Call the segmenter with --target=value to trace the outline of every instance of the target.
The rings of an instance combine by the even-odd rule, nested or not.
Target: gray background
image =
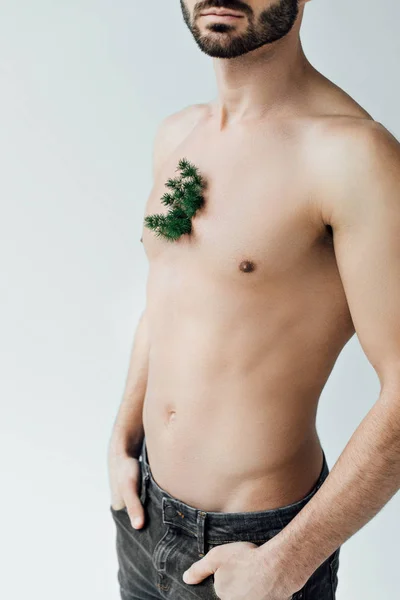
[[[118,600],[114,543],[114,527],[109,510],[106,452],[113,419],[120,402],[133,334],[143,303],[147,265],[140,239],[144,205],[151,186],[151,153],[155,130],[161,118],[187,105],[208,100],[216,95],[212,60],[199,51],[183,23],[178,1],[96,0],[0,0],[0,92],[1,214],[0,225],[1,297],[1,438],[1,596],[10,600],[39,597],[43,600]],[[350,94],[398,138],[400,134],[398,63],[400,7],[394,0],[367,3],[363,0],[314,0],[306,6],[302,30],[303,46],[312,64]],[[373,520],[342,546],[338,600],[399,597],[398,556],[400,494],[396,495]],[[354,336],[342,352],[321,397],[317,427],[331,467],[357,426],[379,396],[378,380]]]

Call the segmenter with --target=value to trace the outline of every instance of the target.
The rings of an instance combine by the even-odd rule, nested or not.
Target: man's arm
[[[337,264],[357,335],[364,352],[378,375],[381,387],[379,398],[355,431],[318,492],[283,530],[269,542],[260,547],[261,556],[270,542],[276,544],[282,566],[286,566],[295,589],[299,589],[326,558],[375,516],[400,488],[400,144],[380,123],[367,122],[355,126],[344,141],[334,140],[328,151],[327,163],[320,167],[330,188],[320,192],[328,195],[331,201],[321,206],[325,222],[331,224],[334,234],[334,246]]]
[[[126,455],[137,458],[139,457],[144,434],[142,420],[142,412],[147,383],[149,346],[146,316],[145,309],[141,315],[136,330],[133,343],[123,397],[114,424],[109,446],[109,452],[111,456]]]

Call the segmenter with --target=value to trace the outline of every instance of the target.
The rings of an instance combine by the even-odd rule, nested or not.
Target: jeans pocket
[[[121,508],[117,509],[115,509],[110,503],[109,507],[112,513],[114,514],[118,514],[123,512],[127,512],[127,507],[125,506]]]

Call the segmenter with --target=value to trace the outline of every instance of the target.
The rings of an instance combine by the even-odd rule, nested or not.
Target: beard
[[[217,58],[234,58],[276,41],[287,35],[294,25],[299,12],[298,0],[280,0],[262,11],[256,20],[253,10],[241,0],[206,0],[195,7],[194,14],[192,19],[184,0],[180,0],[183,17],[199,48],[209,56]],[[242,33],[238,33],[235,25],[224,23],[212,23],[207,26],[206,31],[202,32],[197,23],[200,13],[210,8],[224,8],[242,12],[246,15],[248,23],[247,29]]]

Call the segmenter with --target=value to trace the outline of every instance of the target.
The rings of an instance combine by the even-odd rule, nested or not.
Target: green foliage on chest
[[[170,208],[166,214],[157,214],[147,215],[144,220],[145,226],[154,231],[158,237],[162,237],[170,241],[178,239],[181,235],[190,233],[192,228],[192,224],[191,220],[197,211],[204,203],[203,190],[205,186],[205,182],[199,172],[197,167],[184,158],[179,160],[177,170],[181,174],[177,177],[168,179],[165,185],[171,190],[165,193],[161,198],[161,202]]]

